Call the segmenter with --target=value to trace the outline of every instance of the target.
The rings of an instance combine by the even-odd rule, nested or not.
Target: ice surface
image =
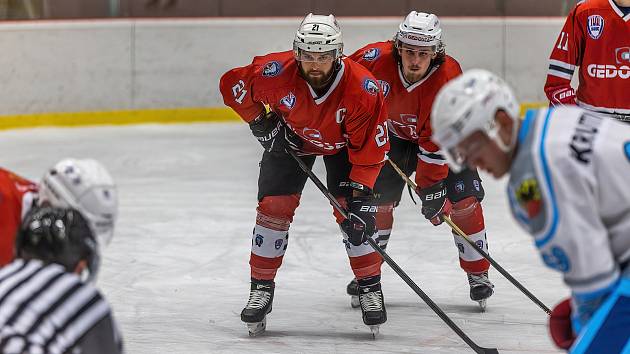
[[[66,156],[99,158],[108,168],[117,182],[120,196],[120,215],[114,239],[105,252],[99,285],[112,305],[123,332],[128,353],[467,353],[472,352],[397,275],[384,264],[383,287],[389,321],[381,326],[379,338],[372,340],[368,327],[362,324],[360,310],[351,308],[345,288],[352,275],[329,204],[312,183],[308,182],[290,232],[288,249],[277,277],[273,312],[268,316],[267,333],[252,339],[238,316],[247,299],[249,288],[249,254],[255,214],[258,166],[261,150],[245,124],[156,125],[86,128],[21,130],[0,132],[0,165],[36,181],[53,162]],[[394,230],[388,248],[389,255],[479,346],[497,347],[501,353],[559,353],[548,338],[545,313],[493,269],[489,273],[496,288],[485,313],[480,313],[477,303],[469,300],[467,278],[458,265],[456,248],[446,226],[434,227],[423,219],[405,191],[401,206],[396,210]],[[543,266],[530,238],[512,220],[504,193],[505,181],[496,182],[485,176],[486,197],[484,206],[490,251],[495,259],[549,307],[568,294],[558,275]],[[326,175],[320,159],[313,169],[321,179]]]

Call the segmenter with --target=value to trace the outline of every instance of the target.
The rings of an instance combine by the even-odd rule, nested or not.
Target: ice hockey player
[[[519,105],[510,88],[498,76],[483,70],[470,70],[446,85],[437,96],[432,115],[434,138],[444,151],[451,166],[457,168],[464,164],[487,171],[497,179],[509,173],[508,197],[513,215],[520,225],[531,234],[545,264],[563,273],[564,282],[571,290],[571,297],[555,307],[550,318],[551,337],[557,345],[574,353],[616,353],[627,352],[630,335],[628,321],[630,315],[630,191],[627,187],[627,178],[630,174],[630,126],[574,106],[528,111],[524,121],[519,120]]]
[[[306,175],[285,149],[295,149],[305,164],[311,167],[317,155],[323,155],[327,173],[327,185],[332,194],[348,209],[350,218],[345,219],[335,212],[337,220],[346,238],[345,243],[351,267],[359,283],[363,321],[375,331],[387,320],[380,280],[381,257],[364,241],[369,237],[376,237],[374,213],[376,209],[372,188],[382,166],[389,146],[383,106],[383,97],[373,76],[362,66],[342,56],[343,41],[340,29],[333,15],[326,16],[309,14],[302,21],[295,35],[292,51],[273,53],[254,58],[252,64],[230,70],[221,78],[220,87],[225,104],[233,108],[249,125],[253,134],[265,149],[260,164],[257,217],[253,232],[250,261],[251,271],[251,287],[249,299],[241,314],[242,321],[248,324],[250,334],[255,335],[263,331],[266,323],[266,315],[271,312],[275,285],[274,279],[287,247],[288,231],[307,179]],[[265,105],[270,106],[270,111],[265,113]]]
[[[122,353],[122,342],[109,305],[93,284],[82,279],[81,274],[90,274],[87,278],[94,278],[98,269],[100,254],[98,242],[87,219],[74,209],[53,208],[48,206],[34,206],[25,217],[16,237],[16,259],[0,270],[0,352],[8,354],[37,353],[82,353],[109,354]]]
[[[99,244],[106,245],[113,234],[113,228],[117,214],[117,193],[112,177],[101,163],[92,159],[77,159],[67,158],[60,161],[46,171],[39,184],[33,182],[19,176],[10,171],[0,168],[0,215],[3,215],[3,220],[0,224],[0,267],[7,264],[13,260],[15,235],[23,218],[32,206],[48,204],[57,207],[71,207],[81,211],[88,221],[99,239]]]
[[[551,53],[545,91],[552,105],[573,104],[630,123],[630,51],[630,0],[580,0],[569,14]],[[574,73],[579,66],[579,85],[576,91],[569,85]]]
[[[389,158],[399,166],[408,176],[415,172],[415,179],[422,204],[422,214],[436,225],[441,223],[440,213],[451,214],[452,220],[487,253],[488,248],[481,202],[485,194],[477,171],[473,169],[464,169],[458,173],[449,170],[437,145],[431,141],[430,111],[436,94],[445,83],[462,73],[459,63],[445,52],[440,23],[437,15],[413,11],[406,16],[393,40],[368,44],[349,57],[368,68],[380,83],[388,113],[388,125],[390,144]],[[378,204],[376,219],[379,245],[386,249],[393,225],[393,210],[400,202],[405,183],[390,164],[386,164],[382,169],[374,188]],[[493,285],[488,278],[489,262],[458,235],[453,233],[455,244],[459,252],[460,267],[467,273],[471,299],[480,303],[482,310],[485,309],[486,299],[493,294]],[[347,293],[353,297],[352,304],[356,308],[357,284],[355,279],[348,284]]]

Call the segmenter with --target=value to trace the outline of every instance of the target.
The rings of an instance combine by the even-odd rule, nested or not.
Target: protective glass
[[[333,62],[335,59],[335,50],[324,52],[310,52],[301,50],[297,50],[296,60],[301,62],[314,63],[325,64]]]

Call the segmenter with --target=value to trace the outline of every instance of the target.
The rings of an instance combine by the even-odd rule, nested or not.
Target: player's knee
[[[477,198],[473,196],[470,196],[454,203],[452,208],[451,215],[452,221],[462,229],[465,233],[470,234],[477,233],[485,229],[483,213],[481,204]]]
[[[300,196],[299,194],[292,194],[294,195],[272,196],[267,196],[258,202],[256,224],[275,230],[288,230],[290,224],[293,220],[295,211],[299,204]]]
[[[393,223],[393,216],[394,204],[395,203],[391,202],[386,204],[379,204],[377,212],[375,216],[376,218],[376,226],[378,230],[391,230]]]

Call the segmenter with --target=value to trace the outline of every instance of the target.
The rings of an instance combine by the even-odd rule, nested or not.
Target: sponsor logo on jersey
[[[542,208],[542,203],[541,194],[537,180],[534,178],[529,178],[522,181],[518,188],[516,189],[515,194],[516,199],[519,204],[527,214],[530,219],[533,218],[539,214]]]
[[[601,37],[602,33],[603,33],[604,25],[605,22],[602,16],[598,15],[592,15],[588,17],[587,22],[588,22],[587,26],[587,30],[589,35],[592,39],[596,40]]]
[[[630,162],[630,141],[629,141],[624,144],[624,151],[627,158]]]
[[[562,272],[568,272],[571,267],[569,259],[565,251],[561,248],[557,246],[553,246],[549,251],[542,252],[542,257],[545,264],[551,268],[558,270]]]
[[[484,248],[484,241],[482,240],[479,240],[475,241],[475,243],[479,248],[483,250]]]
[[[615,52],[615,56],[617,64],[619,64],[630,63],[630,47],[623,47],[619,48],[616,48]]]
[[[265,77],[274,77],[276,76],[280,73],[282,68],[281,64],[277,61],[272,61],[267,63],[266,63],[263,69],[262,75]]]
[[[380,50],[377,48],[370,48],[366,50],[363,55],[363,59],[369,61],[375,60],[380,54]]]
[[[264,239],[264,236],[260,235],[261,234],[256,234],[255,238],[255,242],[256,246],[261,247],[263,243]]]
[[[274,246],[276,250],[278,250],[282,247],[284,240],[280,239],[277,239],[275,242]]]
[[[591,161],[593,150],[594,139],[599,130],[598,128],[604,118],[590,114],[583,114],[579,119],[569,145],[571,156],[575,158],[579,162],[583,164],[587,164]]]
[[[475,180],[477,179],[473,180],[473,185],[477,192],[478,191],[479,193],[480,189],[480,184],[479,180]]]
[[[377,95],[379,91],[379,88],[377,83],[373,80],[369,78],[367,78],[364,80],[363,87],[369,94],[373,95]]]
[[[463,244],[461,243],[457,243],[457,247],[459,251],[459,253],[463,254],[465,253],[465,249]]]
[[[295,105],[296,101],[296,97],[295,96],[291,91],[287,96],[283,97],[280,101],[280,103],[287,107],[288,109],[292,109]]]
[[[322,139],[322,135],[318,130],[306,127],[303,130],[303,135],[308,138],[313,139],[320,140]]]
[[[630,66],[626,65],[619,66],[611,65],[595,64],[591,64],[587,66],[587,71],[588,75],[594,78],[605,78],[605,79],[618,77],[622,79],[628,79],[630,76]]]
[[[462,180],[458,180],[455,185],[455,189],[457,193],[463,193],[465,188],[464,182]]]
[[[387,97],[390,91],[390,84],[386,81],[382,80],[378,80],[378,82],[383,93],[383,97]]]
[[[411,114],[400,114],[401,122],[405,124],[413,125],[415,126],[417,122],[417,115]]]

